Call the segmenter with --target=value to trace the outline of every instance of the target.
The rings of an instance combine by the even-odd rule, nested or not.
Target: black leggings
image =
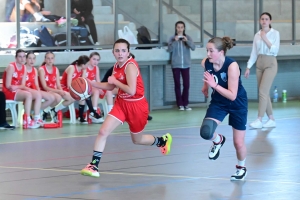
[[[6,104],[6,100],[5,95],[1,90],[0,92],[0,124],[2,124],[6,123],[6,109],[5,111]]]

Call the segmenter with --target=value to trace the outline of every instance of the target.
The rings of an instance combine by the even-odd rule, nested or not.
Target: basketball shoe
[[[89,163],[85,168],[81,170],[81,174],[85,176],[89,176],[99,178],[97,177],[101,177],[100,176],[98,169],[95,165]]]
[[[247,171],[246,167],[236,165],[236,171],[237,169],[236,173],[231,176],[231,181],[242,180],[244,180],[247,175]]]
[[[219,157],[221,147],[222,147],[225,142],[226,139],[225,138],[223,135],[219,134],[220,138],[221,136],[221,141],[218,143],[214,143],[213,141],[213,144],[210,149],[208,157],[210,158],[208,159],[215,160]]]
[[[172,137],[170,133],[168,133],[164,135],[163,134],[162,139],[163,139],[165,143],[162,145],[157,146],[160,148],[162,154],[164,155],[168,155],[170,153],[172,141]]]

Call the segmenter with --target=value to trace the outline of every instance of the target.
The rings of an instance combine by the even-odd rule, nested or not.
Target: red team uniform
[[[15,62],[9,63],[14,66],[14,72],[12,76],[11,85],[20,85],[22,84],[22,80],[25,73],[26,68],[23,64],[21,70],[18,70],[18,69]],[[2,90],[4,93],[7,100],[15,100],[16,91],[10,91],[6,86],[6,70],[3,75],[3,86]]]
[[[98,66],[93,66],[93,69],[89,69],[87,66],[86,73],[86,78],[92,81],[96,81],[96,77],[97,73],[96,72],[96,67]],[[101,90],[105,93],[99,95],[99,98],[102,99],[103,99],[106,93],[106,90]]]
[[[144,86],[142,78],[138,64],[133,58],[129,58],[121,67],[116,63],[113,69],[113,75],[116,79],[122,83],[127,85],[126,75],[125,70],[129,63],[135,65],[138,71],[137,79],[136,92],[133,96],[119,89],[116,99],[115,104],[113,108],[109,114],[114,117],[121,121],[122,123],[126,121],[129,125],[130,132],[136,134],[142,132],[147,124],[147,120],[149,112],[148,107],[148,103],[144,95]]]
[[[26,87],[33,89],[37,90],[35,89],[37,89],[35,84],[36,72],[34,67],[32,67],[31,72],[29,72],[27,71],[26,81],[25,86],[26,84]]]
[[[56,82],[56,77],[57,69],[54,65],[53,68],[52,73],[49,73],[45,65],[42,65],[44,66],[39,67],[43,69],[45,73],[45,77],[46,85],[51,88],[56,89],[57,89]],[[41,90],[45,91],[45,90],[41,84],[40,81],[39,83]]]
[[[60,82],[61,84],[62,89],[65,91],[69,92],[69,89],[67,85],[67,80],[68,74],[65,72],[64,71],[62,78]],[[78,71],[78,69],[76,65],[73,65],[75,70],[74,71],[73,75],[72,76],[72,80],[76,79],[77,78],[82,76],[82,71]]]

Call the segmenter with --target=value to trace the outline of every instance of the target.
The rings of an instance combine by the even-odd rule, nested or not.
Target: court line
[[[52,138],[42,139],[32,140],[22,141],[6,142],[0,143],[0,145],[11,144],[25,143],[30,142],[46,141],[51,140],[68,139],[77,138],[81,138],[95,136],[98,134],[92,134],[90,135],[84,135],[74,136],[62,137]],[[178,129],[194,128],[198,128],[201,126],[199,125],[200,126],[195,126],[177,127],[172,127],[168,128],[158,129],[145,130],[144,133],[150,132],[161,131],[171,130]],[[296,116],[297,117],[281,118],[276,119],[276,121],[292,119],[296,119],[300,118],[300,117]],[[128,131],[122,131],[120,132],[112,133],[112,135],[116,135],[120,134],[129,133]],[[218,126],[228,126],[228,124],[221,124]],[[252,129],[250,130],[254,130],[256,129]]]
[[[120,172],[115,172],[101,171],[100,174],[113,175],[135,176],[155,177],[172,178],[194,179],[214,180],[218,180],[229,181],[229,178],[207,177],[193,176],[177,175],[157,174],[138,173]],[[79,175],[79,171],[75,170],[56,169],[50,168],[38,168],[18,167],[0,166],[0,168],[7,169],[11,169],[30,170],[49,171],[58,172],[64,172],[75,173]],[[273,181],[264,180],[252,179],[246,179],[247,182],[269,183],[284,184],[296,185],[300,185],[300,182],[284,181],[277,181],[279,180]]]

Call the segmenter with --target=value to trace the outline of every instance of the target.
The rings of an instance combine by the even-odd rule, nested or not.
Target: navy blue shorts
[[[246,104],[245,107],[241,107],[227,106],[223,106],[214,104],[210,104],[205,116],[205,118],[212,118],[218,120],[222,122],[228,113],[229,115],[229,120],[228,124],[234,128],[234,129],[241,130],[246,130],[247,118],[248,109]]]

